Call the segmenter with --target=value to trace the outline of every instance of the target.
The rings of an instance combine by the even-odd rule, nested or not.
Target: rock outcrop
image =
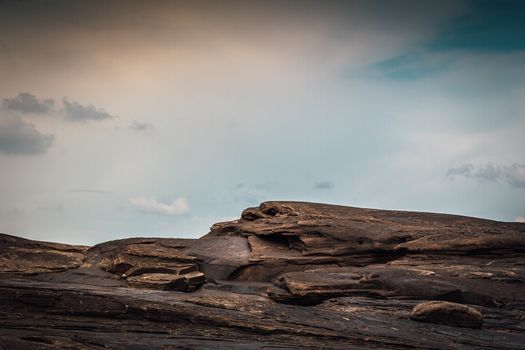
[[[0,349],[109,348],[266,348],[302,348],[475,349],[525,349],[525,224],[500,222],[452,215],[366,209],[301,202],[264,202],[259,207],[244,209],[240,219],[213,225],[209,233],[199,239],[133,238],[108,242],[88,247],[32,241],[0,234]]]
[[[432,301],[419,304],[415,306],[410,314],[410,319],[423,322],[427,322],[461,327],[476,328],[481,328],[483,321],[483,315],[475,308],[460,304],[440,301]]]
[[[22,274],[27,275],[43,273],[64,271],[80,267],[83,263],[84,259],[84,254],[88,249],[88,247],[78,246],[72,246],[63,244],[33,241],[7,235],[0,234],[0,273]]]

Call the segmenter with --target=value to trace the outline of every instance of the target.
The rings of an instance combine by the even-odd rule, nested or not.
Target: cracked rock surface
[[[499,222],[453,215],[367,209],[303,202],[265,202],[258,207],[245,209],[238,220],[214,224],[209,233],[198,239],[156,238],[133,238],[107,242],[91,247],[32,241],[8,235],[0,235],[0,349],[121,349],[138,348],[189,349],[296,349],[300,348],[359,349],[525,349],[525,224]]]

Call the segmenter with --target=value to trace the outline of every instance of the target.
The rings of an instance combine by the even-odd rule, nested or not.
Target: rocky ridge
[[[525,224],[501,222],[443,214],[367,209],[303,202],[264,202],[258,207],[245,209],[238,220],[214,224],[209,233],[199,239],[133,238],[103,243],[90,247],[32,241],[0,234],[0,349],[105,348],[240,348],[244,349],[299,348],[475,349],[525,349]]]

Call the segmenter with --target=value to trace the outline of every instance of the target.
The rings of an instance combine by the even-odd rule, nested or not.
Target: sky
[[[0,0],[0,232],[41,240],[86,244],[133,236],[182,237],[195,238],[207,233],[212,223],[238,218],[243,209],[267,200],[297,200],[365,207],[450,213],[506,221],[525,221],[525,1],[488,1],[100,1],[24,1]]]

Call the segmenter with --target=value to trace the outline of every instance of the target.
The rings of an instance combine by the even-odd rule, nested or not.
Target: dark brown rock
[[[200,239],[133,238],[103,243],[90,248],[26,240],[0,234],[0,349],[109,348],[290,349],[362,349],[366,348],[413,349],[525,349],[525,225],[449,215],[366,209],[298,202],[264,202],[259,207],[245,209],[240,219],[213,225],[210,232]],[[468,328],[477,326],[476,309],[483,315],[483,329]],[[431,299],[430,307],[413,307]],[[412,316],[430,322],[415,322],[408,317]],[[437,300],[455,303],[434,304]]]
[[[462,266],[461,273],[452,270],[436,269],[431,260],[422,263],[418,268],[404,266],[400,264],[379,264],[362,267],[323,268],[298,272],[285,273],[275,280],[275,285],[288,293],[280,294],[273,289],[271,293],[280,295],[276,298],[269,294],[271,298],[277,301],[295,304],[318,304],[324,300],[336,297],[365,295],[376,298],[400,298],[449,300],[481,305],[503,305],[513,302],[525,302],[525,283],[514,283],[515,279],[511,280],[500,279],[492,280],[486,277],[489,272],[479,272],[477,268],[468,265]],[[468,278],[462,277],[468,274]]]
[[[240,235],[276,238],[287,242],[290,247],[303,253],[303,255],[346,256],[346,262],[353,263],[350,257],[373,253],[376,257],[384,253],[428,252],[459,253],[490,251],[523,251],[525,246],[524,225],[517,223],[505,223],[488,220],[444,214],[366,209],[323,204],[296,202],[264,202],[257,208],[248,208],[241,219],[214,225],[208,236]]]
[[[179,291],[182,292],[190,292],[195,290],[205,282],[205,277],[203,273],[198,271],[194,271],[181,275],[170,273],[145,273],[133,276],[127,278],[128,285],[135,287],[155,289]]]
[[[477,328],[481,328],[483,321],[483,317],[479,311],[472,307],[455,303],[439,301],[429,301],[415,306],[410,314],[410,319],[417,321],[448,325],[460,327]]]
[[[215,280],[220,279],[232,279],[243,266],[248,266],[251,264],[250,260],[250,249],[246,238],[242,237],[228,236],[224,237],[209,237],[206,239],[193,240],[181,249],[187,254],[196,257],[200,269],[207,277]]]
[[[0,234],[0,273],[11,273],[32,274],[63,271],[81,266],[84,260],[84,252],[89,248],[82,246],[74,246],[62,244],[33,241],[8,235]]]
[[[188,245],[188,241],[164,239],[130,239],[110,242],[96,246],[87,252],[86,264],[89,266],[93,265],[122,277],[131,287],[191,292],[200,287],[205,281],[205,274],[200,272],[196,257],[186,255],[182,250]]]

